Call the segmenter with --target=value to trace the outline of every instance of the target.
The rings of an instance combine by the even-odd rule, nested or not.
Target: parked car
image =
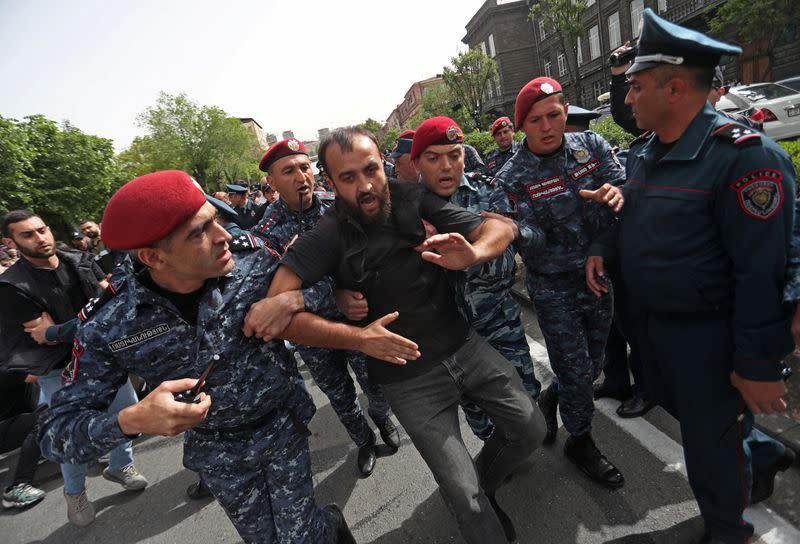
[[[785,79],[775,82],[778,84],[783,85],[790,88],[795,90],[796,92],[800,92],[800,76],[797,76]]]
[[[788,87],[774,83],[757,83],[730,88],[729,93],[722,97],[717,105],[717,110],[726,110],[732,102],[737,106],[758,108],[763,113],[764,132],[774,140],[793,138],[800,136],[800,93]]]

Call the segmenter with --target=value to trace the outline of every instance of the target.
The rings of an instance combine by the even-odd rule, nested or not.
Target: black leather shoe
[[[594,399],[607,398],[612,398],[620,401],[624,401],[630,397],[631,393],[630,389],[624,390],[620,390],[614,389],[608,386],[604,383],[593,384],[594,395]]]
[[[334,521],[334,533],[336,537],[335,544],[357,544],[351,532],[340,508],[334,502],[325,506],[323,510],[332,514]]]
[[[375,438],[373,433],[372,440],[358,449],[357,464],[362,477],[367,477],[371,475],[375,467],[376,461]]]
[[[624,479],[620,471],[603,456],[594,443],[591,435],[588,433],[580,436],[570,436],[565,443],[564,450],[566,457],[580,468],[587,476],[608,488],[615,489],[624,486]]]
[[[378,429],[383,442],[390,448],[392,449],[393,453],[399,449],[400,445],[400,435],[398,430],[391,418],[387,418],[385,422],[382,426],[378,426]]]
[[[498,504],[494,495],[486,493],[487,497],[503,528],[505,536],[508,542],[515,542],[517,538],[516,531],[512,521],[509,517]]]
[[[616,410],[617,415],[622,418],[634,418],[643,416],[645,414],[655,406],[654,402],[644,399],[636,394],[624,401]]]
[[[201,500],[213,497],[209,488],[205,485],[201,479],[197,479],[199,480],[187,487],[186,492],[187,496],[192,500]]]
[[[764,500],[770,497],[774,490],[775,477],[779,471],[782,472],[790,468],[795,463],[796,455],[792,449],[786,448],[782,457],[771,467],[767,470],[754,475],[751,491],[751,497],[750,504],[755,504]]]
[[[558,390],[551,385],[541,393],[537,402],[540,409],[543,415],[546,426],[546,433],[542,442],[544,444],[552,444],[555,440],[558,429],[557,415],[558,401]]]

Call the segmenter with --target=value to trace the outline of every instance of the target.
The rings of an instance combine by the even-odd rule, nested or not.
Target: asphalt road
[[[594,438],[603,452],[620,467],[627,481],[623,488],[612,492],[590,482],[564,458],[561,452],[566,435],[562,428],[556,445],[536,450],[526,473],[517,477],[498,493],[498,499],[516,523],[520,543],[588,543],[649,544],[690,542],[702,535],[702,522],[688,485],[675,422],[658,408],[643,418],[623,421],[615,416],[616,402],[605,399],[598,402],[594,423]],[[184,492],[195,476],[181,466],[182,438],[148,437],[135,442],[136,467],[151,481],[144,492],[128,492],[101,477],[102,464],[92,465],[86,488],[97,509],[97,521],[82,530],[67,523],[60,473],[53,463],[42,463],[37,474],[38,485],[49,493],[42,503],[25,511],[7,510],[0,514],[0,542],[4,543],[91,544],[241,542],[220,507],[214,501],[188,501]],[[380,458],[373,476],[360,480],[355,464],[356,452],[328,403],[305,372],[305,376],[319,410],[310,426],[313,435],[310,440],[318,503],[339,502],[359,543],[390,544],[462,542],[427,468],[406,437],[398,453]],[[760,544],[800,543],[800,471],[796,467],[780,476],[773,499],[747,511],[756,525]],[[550,370],[533,312],[523,310],[538,376],[546,382],[550,380]],[[5,481],[16,462],[16,452],[0,457],[0,480]],[[462,433],[471,452],[476,453],[481,445],[462,421]]]

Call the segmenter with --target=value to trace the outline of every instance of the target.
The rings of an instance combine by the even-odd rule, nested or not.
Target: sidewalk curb
[[[768,415],[755,415],[755,426],[760,430],[771,437],[779,441],[792,450],[800,457],[800,423],[783,414],[772,414]],[[522,281],[518,279],[512,287],[512,294],[522,303],[535,310]]]

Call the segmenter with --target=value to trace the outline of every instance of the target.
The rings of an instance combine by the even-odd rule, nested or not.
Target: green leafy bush
[[[778,142],[780,146],[784,148],[789,154],[793,163],[796,174],[800,171],[800,140],[788,140],[784,141]],[[800,188],[800,180],[798,180],[796,175],[796,184],[798,184],[798,188]]]
[[[622,149],[627,149],[635,138],[634,136],[615,123],[612,117],[609,116],[599,121],[591,124],[590,129],[600,135],[609,142],[612,146],[616,146]]]

